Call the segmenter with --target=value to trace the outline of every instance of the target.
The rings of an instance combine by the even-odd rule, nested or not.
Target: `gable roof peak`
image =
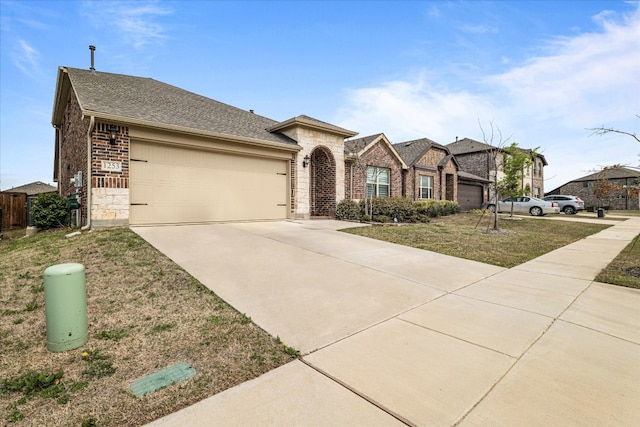
[[[306,115],[300,115],[275,124],[265,130],[272,132],[279,132],[295,126],[302,126],[338,135],[344,138],[352,137],[358,134],[358,133],[314,118]]]

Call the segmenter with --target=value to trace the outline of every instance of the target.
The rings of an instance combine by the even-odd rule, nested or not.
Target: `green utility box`
[[[69,196],[67,199],[67,209],[78,209],[80,208],[80,204],[78,200],[75,196]]]
[[[44,284],[47,338],[47,347],[50,351],[59,352],[75,349],[85,344],[88,339],[87,306],[86,301],[85,269],[82,264],[74,263],[68,263],[48,267],[44,272]]]

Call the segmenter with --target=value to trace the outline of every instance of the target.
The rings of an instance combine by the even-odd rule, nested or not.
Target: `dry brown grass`
[[[64,231],[45,232],[23,239],[11,239],[10,231],[0,243],[0,423],[19,426],[68,425],[134,426],[146,423],[250,379],[292,360],[294,352],[251,322],[128,229],[113,229],[86,233],[66,240]],[[89,340],[85,346],[66,352],[54,353],[47,350],[43,282],[42,273],[50,265],[77,261],[86,267],[87,305]],[[196,376],[138,399],[129,392],[129,386],[137,379],[179,362],[187,362],[196,369]],[[54,372],[63,370],[62,378],[43,391],[7,391],[25,373]],[[103,366],[116,368],[114,374],[99,377],[88,375],[89,360],[98,355],[105,357]],[[83,358],[82,352],[87,351],[89,356]]]
[[[501,215],[499,223],[500,233],[491,232],[492,224],[492,215],[483,215],[479,212],[466,213],[433,218],[429,224],[415,224],[399,226],[384,226],[364,227],[342,230],[347,232],[458,257],[509,268],[513,267],[609,227],[608,225],[518,217],[510,218],[506,215]]]

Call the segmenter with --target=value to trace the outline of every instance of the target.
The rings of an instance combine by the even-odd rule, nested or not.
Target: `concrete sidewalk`
[[[151,423],[155,426],[264,425],[351,425],[508,426],[573,425],[577,426],[638,425],[640,411],[640,291],[592,282],[598,271],[609,263],[640,231],[640,218],[634,218],[510,270],[336,232],[344,223],[319,221],[227,224],[197,226],[138,228],[134,230],[262,327],[303,352],[303,358]]]

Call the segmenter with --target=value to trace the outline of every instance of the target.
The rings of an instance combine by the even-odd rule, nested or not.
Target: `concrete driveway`
[[[636,425],[640,419],[640,291],[591,282],[599,270],[610,262],[640,230],[640,218],[619,223],[607,230],[510,270],[337,232],[345,223],[326,221],[275,222],[134,228],[137,233],[270,333],[303,352],[303,358],[162,419],[152,425],[458,425],[617,425]]]

